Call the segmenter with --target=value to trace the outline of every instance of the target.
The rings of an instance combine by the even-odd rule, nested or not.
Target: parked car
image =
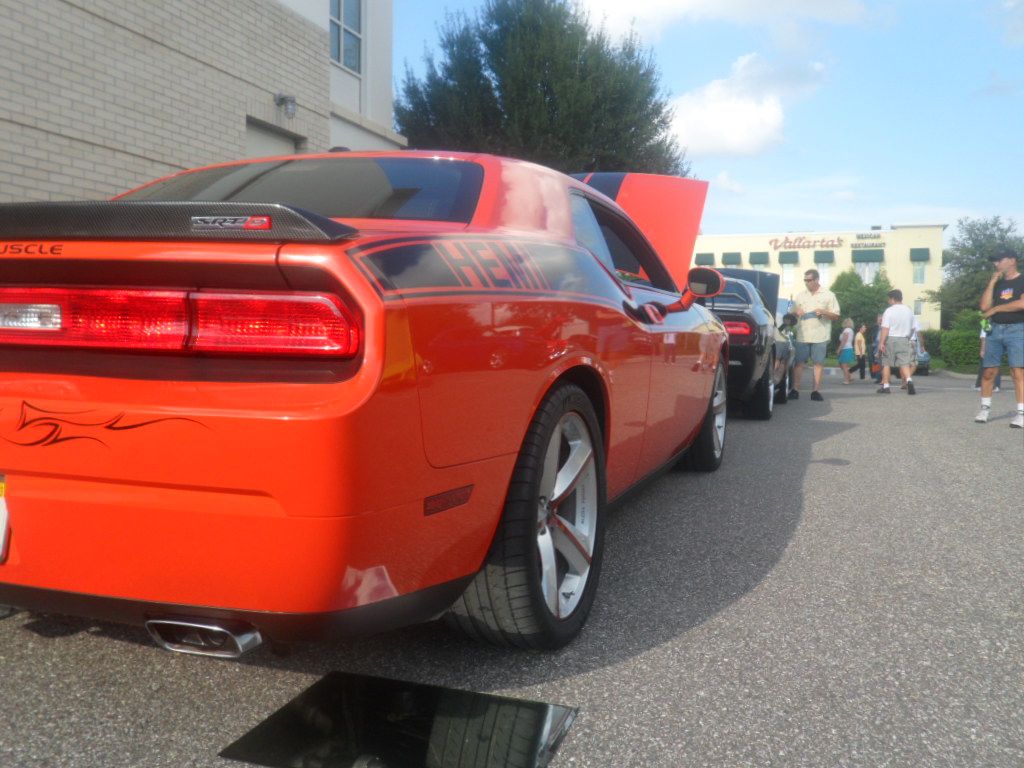
[[[929,375],[930,371],[930,365],[931,359],[930,354],[926,351],[919,351],[917,355],[917,365],[916,374],[921,375]]]
[[[761,270],[734,268],[721,268],[720,273],[726,276],[749,281],[756,289],[760,298],[766,308],[775,308],[775,321],[778,334],[776,341],[775,402],[783,404],[787,402],[793,379],[793,369],[795,362],[795,329],[799,318],[792,312],[793,300],[781,297],[781,277],[778,273]]]
[[[725,286],[720,294],[702,301],[723,323],[729,333],[730,347],[728,390],[730,397],[742,402],[748,415],[757,419],[766,420],[772,418],[774,403],[785,403],[787,399],[795,350],[790,336],[779,329],[764,297],[753,284],[746,280],[726,276]]]
[[[696,234],[706,185],[685,179],[623,174],[631,199],[622,207],[587,184],[533,164],[484,155],[411,151],[304,155],[230,163],[171,175],[108,202],[7,204],[1,207],[0,302],[0,604],[143,625],[169,650],[235,657],[265,639],[284,641],[395,627],[447,613],[450,622],[476,638],[531,648],[557,648],[579,634],[594,601],[602,559],[606,504],[672,461],[710,472],[722,461],[726,431],[727,330],[711,312],[693,301],[722,289],[717,271],[687,266],[694,242],[679,242],[677,223]],[[629,216],[633,210],[664,223],[644,233]]]

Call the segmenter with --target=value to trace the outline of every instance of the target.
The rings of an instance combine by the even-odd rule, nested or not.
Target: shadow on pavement
[[[627,661],[703,624],[757,587],[770,573],[783,555],[800,522],[804,505],[804,476],[810,462],[846,467],[846,459],[812,458],[813,445],[853,426],[826,420],[830,405],[798,402],[779,408],[770,423],[731,418],[724,464],[717,473],[705,474],[671,470],[614,506],[607,529],[604,568],[595,608],[581,638],[556,653],[534,653],[487,646],[465,639],[437,622],[369,637],[349,638],[330,643],[297,644],[283,657],[265,645],[236,663],[320,675],[336,669],[415,681],[481,690],[541,684]],[[62,637],[84,631],[110,639],[151,646],[146,630],[62,617],[36,617],[22,627],[42,637]]]

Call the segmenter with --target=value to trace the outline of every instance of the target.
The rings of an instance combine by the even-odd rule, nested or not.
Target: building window
[[[361,73],[362,27],[361,0],[330,0],[330,32],[331,58],[353,72]]]
[[[882,266],[881,262],[863,262],[854,264],[855,270],[865,285],[872,283],[879,272]]]
[[[820,263],[815,265],[815,269],[818,270],[820,277],[820,284],[826,287],[830,285],[830,269],[831,265],[827,263]]]
[[[795,265],[788,263],[781,264],[782,270],[782,284],[789,286],[793,285],[795,269]]]
[[[923,262],[915,262],[913,265],[913,283],[917,285],[921,285],[925,283],[926,279],[926,264]]]
[[[919,299],[914,301],[914,315],[921,315],[923,312],[924,304],[923,300]]]

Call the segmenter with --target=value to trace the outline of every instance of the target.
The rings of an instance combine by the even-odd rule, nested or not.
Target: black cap
[[[1009,248],[1003,247],[995,251],[989,258],[992,263],[1000,261],[1005,258],[1011,258],[1016,260],[1018,257],[1017,253],[1013,250]]]

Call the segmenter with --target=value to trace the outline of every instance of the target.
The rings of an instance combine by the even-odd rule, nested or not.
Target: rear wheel
[[[703,425],[697,438],[684,458],[686,466],[697,471],[715,471],[720,466],[723,458],[726,432],[727,400],[725,370],[720,362],[716,369],[712,391]]]
[[[753,398],[747,406],[748,414],[755,419],[768,420],[772,417],[775,398],[774,369],[774,357],[769,357],[763,373],[755,387]]]
[[[601,435],[591,401],[578,386],[566,383],[553,390],[542,403],[530,425],[514,469],[503,513],[484,566],[449,612],[447,621],[471,636],[498,644],[537,649],[560,648],[579,634],[593,603],[601,564],[605,498],[605,465]]]

